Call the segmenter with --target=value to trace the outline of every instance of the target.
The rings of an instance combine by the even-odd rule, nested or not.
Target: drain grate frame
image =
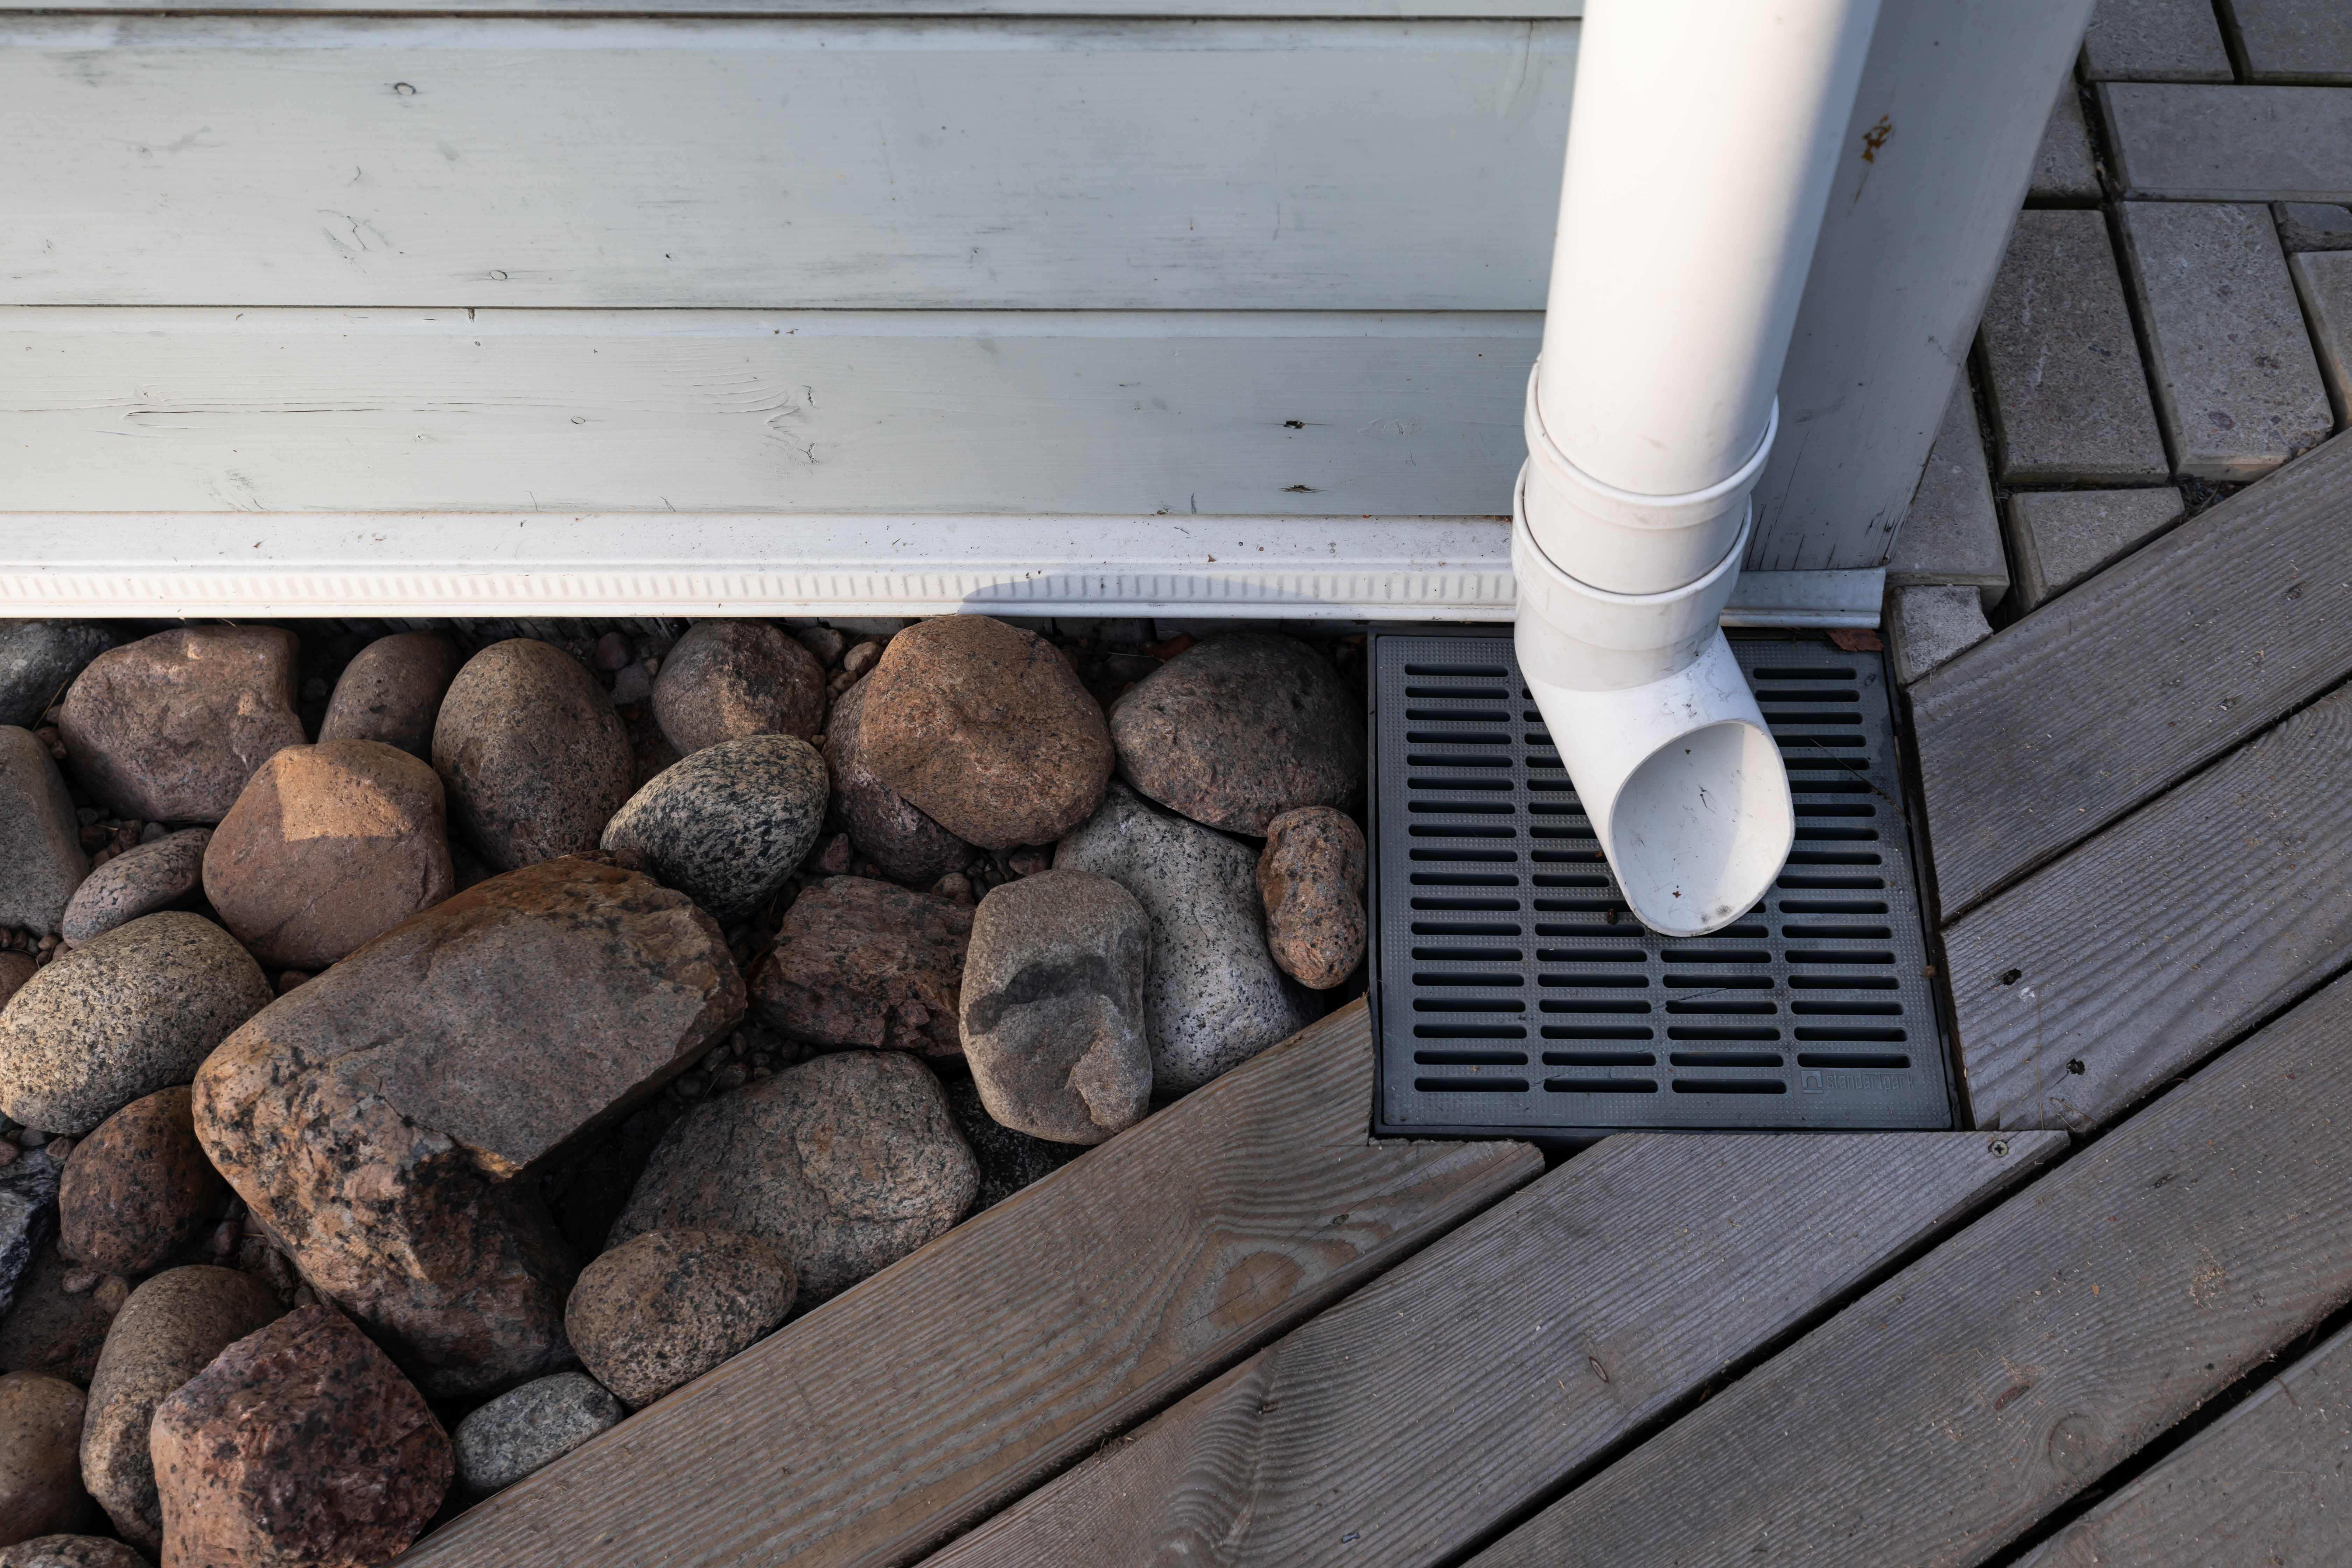
[[[1790,861],[1758,909],[1720,933],[1693,942],[1660,937],[1633,919],[1523,682],[1507,630],[1377,631],[1369,638],[1373,948],[1370,991],[1381,1055],[1377,1133],[1400,1137],[1521,1137],[1575,1144],[1621,1131],[1941,1130],[1957,1125],[1943,1020],[1933,981],[1884,655],[1841,651],[1826,641],[1733,637],[1733,648],[1780,746],[1797,806],[1798,838]]]

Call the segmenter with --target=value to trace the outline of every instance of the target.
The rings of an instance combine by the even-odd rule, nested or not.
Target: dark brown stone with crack
[[[765,734],[784,734],[808,741],[821,732],[824,720],[825,672],[814,655],[780,627],[761,621],[708,620],[695,624],[663,659],[653,687],[652,709],[661,730],[683,756],[724,741]]]
[[[728,1231],[679,1229],[644,1233],[602,1255],[583,1271],[566,1310],[566,1327],[585,1368],[633,1410],[643,1407],[716,1367],[782,1323],[792,1309],[796,1286],[791,1269],[773,1246],[753,1236]]]
[[[950,832],[981,847],[998,850],[1054,842],[1089,818],[1102,800],[1115,758],[1103,712],[1061,653],[1042,637],[985,616],[953,615],[923,621],[895,635],[865,682],[859,741],[866,762],[887,786]]]
[[[430,762],[432,740],[443,699],[466,660],[462,650],[448,638],[431,633],[408,632],[380,638],[361,650],[345,668],[335,688],[319,731],[319,741],[370,740],[394,746],[421,760]]]
[[[161,1406],[153,1422],[153,1457],[164,1518],[163,1563],[208,1568],[353,1568],[387,1562],[406,1548],[437,1510],[454,1473],[453,1446],[420,1394],[365,1335],[329,1308],[310,1305],[236,1342]]]
[[[950,899],[867,879],[835,876],[803,889],[782,918],[775,948],[753,966],[750,992],[761,1018],[786,1037],[825,1048],[893,1048],[937,1056],[960,1055],[959,1011],[961,978],[972,922],[972,910]]]
[[[866,761],[861,739],[861,717],[867,689],[862,681],[835,700],[828,722],[824,755],[831,776],[833,805],[859,851],[891,880],[926,885],[970,862],[973,848],[890,789]]]
[[[585,668],[559,648],[531,639],[512,639],[486,647],[465,665],[443,700],[435,731],[431,761],[446,789],[449,814],[493,867],[507,870],[596,848],[603,828],[634,790],[634,763],[625,726],[607,694]]]
[[[88,1415],[79,1435],[79,1474],[123,1536],[153,1552],[163,1543],[163,1521],[150,1447],[151,1425],[161,1402],[205,1369],[227,1345],[277,1320],[284,1310],[264,1281],[226,1268],[194,1265],[168,1270],[140,1285],[118,1312],[91,1381]]]
[[[75,680],[64,702],[58,729],[74,776],[91,798],[130,818],[173,823],[216,823],[227,813],[254,771],[281,748],[307,742],[297,710],[296,669],[298,641],[293,632],[275,627],[198,626],[162,632],[99,656]]]
[[[77,1448],[86,1400],[82,1390],[68,1380],[48,1373],[25,1372],[0,1375],[0,1540],[15,1541],[72,1530],[89,1502],[80,1478]]]
[[[1369,934],[1364,901],[1368,851],[1360,828],[1342,812],[1319,805],[1286,812],[1269,823],[1255,877],[1265,912],[1269,949],[1279,968],[1313,990],[1331,989],[1345,982],[1362,960]]]
[[[1273,816],[1296,806],[1346,805],[1362,789],[1366,763],[1363,714],[1331,665],[1302,643],[1273,633],[1230,633],[1209,638],[1168,662],[1114,702],[1109,720],[1121,776],[1141,794],[1198,822],[1231,831],[1262,837]]]
[[[59,1247],[74,1261],[107,1273],[135,1277],[156,1269],[196,1237],[227,1191],[194,1135],[190,1089],[175,1086],[139,1099],[116,1112],[75,1145],[64,1171],[60,1192]]]
[[[285,996],[221,1045],[196,1077],[196,1131],[213,1162],[299,1265],[307,1281],[363,1322],[436,1398],[479,1393],[561,1368],[572,1360],[560,1316],[576,1266],[537,1194],[536,1171],[566,1142],[621,1120],[734,1028],[745,991],[717,925],[685,897],[637,873],[575,856],[490,879],[407,921]]]
[[[446,842],[443,785],[430,766],[394,746],[376,741],[349,740],[284,749],[262,766],[216,830],[202,858],[205,893],[224,922],[264,964],[310,972],[324,969],[400,921],[446,899],[455,889],[455,874]]]

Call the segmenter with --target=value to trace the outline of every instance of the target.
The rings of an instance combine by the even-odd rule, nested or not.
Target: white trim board
[[[513,615],[918,616],[976,610],[1014,616],[1165,616],[1340,620],[1508,621],[1516,612],[1507,518],[1028,517],[721,514],[53,514],[0,513],[0,615],[17,616],[373,616]],[[1876,626],[1884,572],[1873,571],[1744,574],[1726,625]]]
[[[625,5],[613,0],[203,0],[206,14],[267,13],[293,16],[565,16],[629,15],[730,18],[793,16],[1068,16],[1114,18],[1316,18],[1365,20],[1456,19],[1572,20],[1583,16],[1583,0],[629,0]],[[66,8],[50,0],[0,0],[0,14],[56,12],[60,9],[113,16],[173,14],[176,8],[145,0],[79,0]]]

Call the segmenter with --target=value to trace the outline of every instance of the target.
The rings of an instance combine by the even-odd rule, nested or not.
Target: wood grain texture
[[[2206,1430],[2018,1562],[2014,1568],[2092,1568],[2105,1564],[2131,1564],[2135,1568],[2203,1568],[2210,1564],[2339,1564],[2352,1561],[2352,1331],[2347,1329],[2271,1379]]]
[[[1974,1132],[1805,1136],[1627,1134],[1606,1139],[933,1557],[928,1568],[1027,1568],[1039,1563],[1396,1564],[1436,1562],[1486,1533],[1603,1449],[1763,1342],[1788,1330],[1906,1247],[2064,1149],[2057,1135],[2026,1135],[1997,1157]]]
[[[2344,759],[2352,752],[2352,687],[2340,689],[1960,920],[1945,932],[1964,1082],[1978,1127],[2093,1127],[2127,1107],[2352,961],[2352,794],[2343,787]]]
[[[1480,1555],[1476,1566],[1671,1563],[1685,1568],[1769,1563],[1889,1564],[1933,1568],[1980,1563],[2352,1296],[2352,1076],[2342,1072],[2343,1042],[2352,1025],[2352,985],[2337,984],[1995,1210]]]
[[[1945,919],[1951,919],[2022,872],[2083,840],[2352,673],[2352,436],[2339,436],[1986,640],[1922,681],[1910,691],[1929,831]]]
[[[0,454],[8,454],[7,509],[18,511],[843,511],[1070,514],[1507,515],[1524,445],[1518,423],[1540,315],[1304,312],[1117,312],[163,310],[0,308]]]
[[[876,1564],[908,1562],[1085,1451],[1541,1172],[1541,1159],[1523,1143],[1372,1143],[1368,1137],[1374,1048],[1360,1001],[1302,1032],[774,1334],[733,1361],[457,1520],[402,1558],[432,1568],[611,1563]]]
[[[1578,23],[1022,20],[72,19],[0,19],[0,136],[12,147],[8,222],[0,227],[0,304],[1111,309],[1541,310],[1560,176]]]

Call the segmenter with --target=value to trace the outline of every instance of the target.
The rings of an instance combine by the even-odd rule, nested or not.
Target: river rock
[[[866,688],[862,681],[835,700],[825,733],[824,758],[831,776],[833,805],[859,852],[893,881],[927,885],[965,866],[973,857],[973,848],[891,790],[867,763],[861,739],[861,720]]]
[[[806,741],[819,734],[824,721],[825,674],[814,654],[781,628],[764,622],[710,620],[694,624],[664,658],[653,685],[652,706],[656,722],[682,756],[726,741],[758,735],[791,735]]]
[[[210,626],[167,630],[100,655],[74,680],[64,702],[59,729],[75,777],[90,798],[130,818],[171,823],[216,823],[229,810],[253,772],[279,749],[307,742],[297,710],[295,633],[277,627]]]
[[[973,911],[952,900],[868,879],[835,876],[804,889],[781,919],[775,948],[753,965],[751,994],[762,1020],[788,1037],[824,1048],[888,1048],[946,1056],[960,1052],[959,995]]]
[[[216,830],[202,861],[205,894],[223,921],[263,963],[310,972],[325,968],[402,921],[446,899],[455,890],[455,875],[446,840],[443,786],[431,766],[380,741],[349,740],[284,749],[262,766]]]
[[[224,930],[193,912],[163,911],[135,919],[54,960],[22,988],[0,1014],[0,1111],[28,1127],[79,1136],[135,1099],[191,1079],[210,1051],[271,1001],[271,987],[257,963]]]
[[[1102,710],[1062,654],[1042,637],[987,616],[955,615],[923,621],[894,636],[866,681],[858,742],[867,763],[886,785],[950,832],[973,844],[994,850],[1053,842],[1087,819],[1099,803],[1115,758]]]
[[[1210,826],[1260,836],[1275,816],[1296,806],[1346,804],[1362,790],[1366,763],[1363,713],[1332,665],[1293,638],[1267,633],[1228,633],[1206,639],[1163,665],[1115,701],[1108,719],[1122,778],[1143,795]]]
[[[434,734],[432,761],[446,789],[450,814],[493,867],[505,870],[595,848],[605,825],[633,792],[634,765],[625,724],[587,668],[556,647],[530,639],[512,639],[485,648],[464,666],[442,702]]]
[[[77,1448],[83,1425],[84,1392],[67,1379],[45,1373],[14,1372],[0,1376],[0,1540],[14,1542],[70,1531],[89,1501],[80,1480]]]
[[[636,852],[663,883],[684,892],[724,925],[743,921],[776,893],[814,846],[823,825],[828,792],[825,764],[806,741],[784,734],[761,734],[723,741],[696,751],[653,779],[627,801],[604,828],[601,844],[607,852]]]
[[[432,633],[408,632],[383,637],[367,645],[346,666],[334,689],[319,731],[319,741],[363,740],[385,743],[428,763],[439,709],[466,657],[452,640]]]
[[[38,1537],[0,1550],[0,1568],[149,1568],[148,1560],[132,1547],[111,1538],[78,1535],[56,1534]]]
[[[304,1306],[233,1344],[157,1408],[152,1451],[163,1514],[163,1563],[266,1568],[382,1563],[400,1554],[433,1517],[449,1486],[455,1466],[450,1441],[416,1390],[369,1339],[332,1310]]]
[[[60,932],[65,942],[79,945],[141,916],[166,908],[201,887],[205,852],[214,833],[210,827],[191,827],[136,846],[95,868],[75,892],[65,911]]]
[[[613,1246],[656,1230],[726,1230],[758,1236],[773,1245],[793,1272],[800,1306],[815,1306],[950,1229],[965,1214],[977,1189],[977,1168],[934,1075],[913,1056],[897,1052],[846,1052],[822,1057],[702,1103],[674,1124],[654,1152],[608,1239]]]
[[[26,729],[0,725],[0,926],[27,929],[42,936],[60,933],[68,903],[89,870],[89,857],[80,845],[75,808],[64,780],[47,747]]]
[[[458,1479],[472,1495],[484,1498],[528,1476],[618,1424],[628,1414],[625,1406],[609,1391],[583,1373],[568,1372],[540,1378],[497,1396],[466,1416],[453,1434]]]
[[[1318,991],[1343,984],[1363,958],[1369,930],[1364,900],[1368,852],[1361,830],[1344,812],[1317,805],[1282,813],[1269,824],[1255,876],[1266,921],[1269,949],[1278,967],[1301,984]]]
[[[0,620],[0,726],[35,727],[52,703],[59,700],[71,680],[97,656],[115,647],[115,634],[102,626],[66,622]]]
[[[157,1274],[134,1289],[115,1318],[90,1384],[89,1415],[79,1440],[80,1478],[124,1537],[152,1552],[162,1544],[163,1525],[150,1446],[150,1427],[160,1404],[205,1368],[226,1347],[279,1318],[283,1308],[264,1282],[240,1270],[193,1264]]]
[[[772,1245],[755,1236],[714,1230],[660,1230],[642,1233],[601,1256],[583,1269],[566,1309],[566,1329],[584,1367],[632,1409],[641,1408],[719,1365],[782,1323],[793,1306],[795,1286],[792,1270]]]
[[[13,1302],[0,1312],[0,1372],[47,1371],[86,1386],[92,1375],[114,1315],[89,1288],[68,1292],[63,1287],[69,1276],[87,1276],[87,1271],[62,1258],[54,1243],[40,1246],[31,1265],[16,1283]]]
[[[996,888],[978,905],[964,975],[961,1026],[964,1052],[988,1114],[1000,1124],[1039,1138],[1076,1144],[1097,1144],[1141,1118],[1149,1109],[1153,1073],[1145,1001],[1153,944],[1150,919],[1135,898],[1109,878],[1081,871],[1051,868]]]
[[[1255,879],[1255,856],[1242,844],[1192,821],[1157,812],[1122,784],[1113,784],[1100,812],[1056,847],[1055,867],[1108,876],[1135,896],[1151,921],[1152,955],[1146,996],[1153,1055],[1153,1092],[1163,1097],[1189,1092],[1302,1027],[1317,1015],[1303,994],[1292,989],[1271,958]]]
[[[571,857],[488,879],[404,923],[288,994],[223,1044],[196,1077],[194,1105],[197,1133],[211,1159],[316,1289],[359,1319],[436,1398],[471,1394],[557,1370],[571,1361],[560,1314],[576,1267],[538,1195],[535,1174],[561,1147],[623,1118],[734,1028],[745,992],[717,925],[683,895],[620,868]]]
[[[193,1240],[212,1217],[227,1190],[194,1137],[189,1088],[172,1087],[131,1101],[76,1143],[67,1163],[60,1190],[59,1245],[69,1258],[105,1273],[136,1277],[157,1268]]]

